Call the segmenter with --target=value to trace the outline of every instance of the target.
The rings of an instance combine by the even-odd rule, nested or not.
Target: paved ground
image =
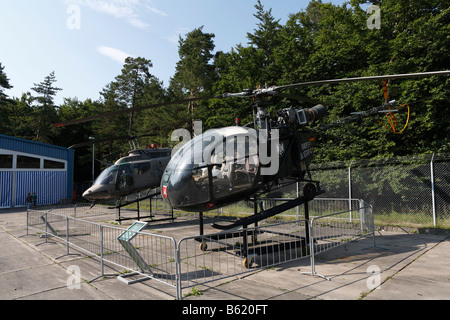
[[[317,255],[315,262],[315,270],[318,275],[304,274],[311,272],[310,259],[306,258],[244,275],[213,282],[199,288],[201,295],[190,295],[192,290],[184,289],[183,300],[188,301],[223,300],[381,300],[450,300],[450,238],[447,234],[439,235],[412,233],[399,229],[395,231],[379,231],[376,236],[376,247],[372,247],[372,238],[363,239]],[[89,284],[86,282],[100,275],[100,265],[98,260],[87,258],[83,255],[62,256],[67,252],[63,244],[50,239],[47,242],[35,235],[26,235],[26,213],[22,210],[1,210],[0,215],[0,299],[7,300],[175,300],[175,289],[153,280],[128,285],[111,276],[99,279]],[[78,288],[70,289],[71,269],[74,265],[78,267],[84,280]],[[116,271],[105,265],[105,274],[112,274]],[[322,278],[319,274],[327,277],[329,280]]]

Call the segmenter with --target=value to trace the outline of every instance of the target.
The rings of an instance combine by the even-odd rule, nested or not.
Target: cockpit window
[[[212,174],[212,181],[214,196],[216,198],[220,198],[242,191],[252,186],[256,177],[259,163],[257,154],[256,155],[248,156],[225,159],[222,163],[218,163],[213,166],[211,174]]]
[[[215,163],[222,163],[223,159],[227,160],[238,158],[243,164],[245,157],[257,154],[257,140],[256,135],[248,130],[241,127],[230,127],[226,128],[209,130],[203,134],[196,137],[181,147],[174,155],[169,165],[168,169],[177,170],[190,170]]]
[[[116,182],[117,177],[118,167],[117,165],[113,165],[102,172],[95,181],[94,185],[102,185],[115,184]]]
[[[259,167],[258,147],[256,136],[246,129],[241,127],[230,127],[217,130],[210,130],[188,142],[177,151],[167,167],[162,180],[163,185],[171,185],[171,197],[178,204],[190,203],[192,204],[210,201],[243,191],[252,186],[256,178]]]
[[[151,165],[149,161],[145,161],[147,162],[134,163],[133,166],[133,174],[136,175],[142,175],[151,169]]]

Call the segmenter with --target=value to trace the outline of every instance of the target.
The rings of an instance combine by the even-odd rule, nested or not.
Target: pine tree
[[[46,77],[43,79],[45,80],[38,84],[35,83],[31,89],[40,95],[34,98],[39,104],[39,105],[43,107],[54,106],[53,100],[58,91],[63,90],[52,85],[57,81],[55,76],[55,72],[53,71]]]
[[[191,98],[197,98],[201,93],[208,95],[211,90],[211,85],[214,80],[214,67],[212,63],[213,55],[212,53],[215,47],[213,40],[215,35],[211,33],[203,33],[203,26],[188,33],[184,39],[180,36],[179,43],[179,53],[180,59],[176,67],[176,72],[174,76],[171,80],[170,89],[180,98],[186,97]],[[190,102],[188,105],[188,113],[193,117],[195,109],[198,104],[197,102]]]
[[[9,80],[3,70],[4,70],[4,66],[3,68],[1,61],[0,63],[0,104],[5,103],[6,103],[6,98],[7,98],[6,94],[3,93],[4,89],[9,89],[14,88],[12,87],[14,86],[10,85]]]
[[[142,107],[162,102],[165,98],[165,92],[162,86],[162,82],[150,73],[150,69],[153,66],[150,60],[140,57],[136,58],[128,57],[125,62],[120,75],[116,76],[115,80],[108,84],[101,93],[102,99],[102,104],[100,112],[123,111],[130,109]],[[158,112],[153,109],[136,112],[132,112],[127,115],[116,116],[110,119],[106,119],[99,121],[94,124],[94,129],[96,137],[105,139],[128,135],[131,136],[152,133],[155,125],[159,125],[158,118],[159,120]],[[119,149],[123,152],[129,150],[129,146],[125,143],[118,141],[112,141],[102,144],[102,148],[97,149],[101,152],[106,153],[110,153]]]
[[[249,44],[254,46],[258,50],[262,50],[264,57],[264,63],[258,67],[264,71],[264,82],[268,82],[268,84],[274,84],[279,77],[279,71],[276,65],[275,59],[273,55],[274,51],[280,46],[280,34],[282,27],[279,22],[280,20],[275,19],[272,14],[272,8],[266,11],[260,0],[258,0],[255,6],[257,12],[253,15],[258,21],[257,26],[258,28],[254,30],[254,33],[247,33],[247,37],[249,40]]]
[[[56,122],[57,117],[56,108],[53,100],[58,91],[63,89],[53,86],[56,81],[54,70],[39,84],[35,83],[31,90],[35,91],[39,96],[33,97],[33,101],[38,103],[33,106],[33,116],[36,120],[33,125],[35,133],[35,140],[41,142],[52,143],[52,132],[53,128],[51,124]]]
[[[13,101],[9,99],[7,95],[2,92],[6,89],[11,89],[12,87],[9,82],[9,80],[4,72],[4,68],[0,62],[0,133],[11,134],[11,122],[9,119],[11,115],[11,110]]]

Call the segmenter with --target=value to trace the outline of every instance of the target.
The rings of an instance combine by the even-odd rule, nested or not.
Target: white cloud
[[[179,35],[177,34],[172,34],[172,35],[164,37],[167,40],[171,43],[177,46],[179,43]]]
[[[150,26],[144,20],[143,13],[148,12],[163,16],[167,16],[166,13],[156,8],[148,6],[149,5],[143,3],[143,0],[66,0],[66,4],[73,4],[81,6],[86,6],[92,10],[112,16],[119,19],[123,19],[133,26],[140,29],[146,29]]]
[[[132,56],[132,55],[126,53],[120,50],[110,47],[104,46],[101,46],[97,47],[97,52],[121,64],[124,64],[126,58]]]
[[[166,16],[168,15],[164,12],[156,8],[148,6],[146,6],[146,9],[151,12],[162,16]]]
[[[177,46],[179,45],[179,42],[180,36],[184,37],[186,33],[187,34],[190,30],[188,29],[190,28],[180,27],[176,29],[171,35],[163,37],[171,43]]]

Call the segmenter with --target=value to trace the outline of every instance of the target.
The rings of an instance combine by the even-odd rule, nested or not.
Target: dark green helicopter
[[[137,193],[144,190],[153,189],[158,188],[161,180],[162,174],[171,157],[171,149],[137,149],[129,152],[128,156],[123,157],[116,161],[114,165],[110,166],[102,172],[96,179],[91,187],[82,194],[83,198],[93,201],[116,199],[121,199],[128,195]]]
[[[118,140],[128,140],[132,149],[126,156],[120,158],[112,164],[97,160],[107,166],[93,182],[92,186],[83,193],[82,197],[90,201],[96,202],[114,199],[118,201],[118,206],[124,206],[131,203],[121,203],[127,196],[139,193],[143,191],[147,191],[147,193],[132,202],[140,201],[160,194],[149,194],[154,189],[159,188],[160,183],[163,172],[171,157],[172,149],[164,148],[158,148],[153,144],[145,148],[139,148],[138,138],[153,136],[156,134],[146,134],[138,136],[124,136],[97,140],[93,139],[88,142],[81,143],[70,146],[69,148],[74,149],[87,146],[95,143],[108,142]]]
[[[283,179],[290,178],[294,181],[300,180],[310,182],[306,191],[308,198],[312,199],[316,194],[316,190],[320,190],[319,183],[311,180],[310,176],[306,176],[308,167],[313,155],[313,151],[316,140],[316,134],[304,126],[322,118],[327,114],[324,106],[318,105],[310,109],[284,109],[278,112],[278,118],[274,123],[258,103],[258,130],[248,126],[235,126],[209,130],[188,142],[175,153],[165,170],[161,183],[163,196],[173,207],[187,211],[202,212],[215,209],[255,195],[260,192],[268,192]]]

